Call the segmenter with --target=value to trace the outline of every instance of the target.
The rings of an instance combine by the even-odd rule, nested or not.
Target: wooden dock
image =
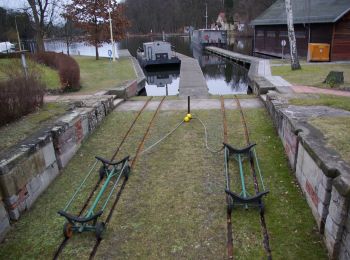
[[[179,87],[179,96],[183,98],[187,98],[187,96],[192,96],[190,97],[200,99],[204,98],[208,98],[209,94],[207,85],[203,73],[197,60],[195,59],[178,53],[177,55],[181,60],[180,78]]]

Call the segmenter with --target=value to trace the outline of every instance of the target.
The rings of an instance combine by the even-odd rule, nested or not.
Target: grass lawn
[[[349,144],[350,136],[350,117],[324,117],[312,119],[309,123],[310,123],[321,131],[324,135],[327,141],[327,145],[337,151],[341,156],[344,160],[350,163],[350,142]]]
[[[52,122],[65,113],[67,108],[67,104],[57,103],[47,103],[41,108],[36,112],[27,115],[16,121],[4,126],[0,127],[0,151],[4,150],[17,143],[23,140],[30,135],[42,127]]]
[[[46,84],[47,89],[60,89],[60,85],[61,87],[59,76],[57,71],[47,66],[34,62],[27,58],[27,62],[28,70],[36,70],[41,76],[42,81]],[[3,80],[7,78],[5,71],[14,69],[17,70],[22,70],[22,67],[20,59],[0,59],[0,80]]]
[[[119,86],[126,81],[131,80],[136,78],[135,72],[133,66],[131,59],[127,58],[122,58],[115,61],[117,62],[112,62],[107,58],[101,58],[97,61],[94,57],[80,56],[72,56],[78,63],[80,67],[80,72],[82,89],[78,93],[91,93],[100,91]]]
[[[327,106],[335,108],[342,109],[350,111],[350,97],[346,97],[329,95],[320,94],[314,95],[316,94],[311,94],[306,97],[308,98],[297,98],[291,99],[290,98],[289,103],[293,105],[312,106]]]
[[[97,253],[96,259],[226,259],[226,206],[224,190],[225,184],[224,178],[223,153],[212,154],[204,148],[204,131],[199,121],[194,119],[190,123],[182,125],[174,134],[148,153],[142,155],[131,175],[106,231],[105,237]],[[266,220],[269,231],[273,258],[278,259],[328,259],[325,250],[310,210],[289,169],[282,144],[265,109],[246,110],[252,141],[258,141],[257,151],[270,193],[266,199]],[[0,244],[0,259],[50,259],[62,238],[63,218],[58,216],[57,210],[62,209],[94,160],[95,155],[110,157],[135,116],[136,112],[112,112],[98,129],[90,136],[60,175],[29,211],[14,226],[4,243]],[[265,259],[259,220],[259,214],[255,209],[247,210],[237,209],[232,213],[234,246],[234,253],[237,259]],[[76,234],[68,243],[61,256],[62,259],[87,259],[96,239],[92,233]],[[209,135],[209,147],[220,149],[223,138],[222,114],[220,110],[192,111],[207,124]],[[170,131],[182,119],[185,112],[161,111],[156,119],[145,145],[147,147]],[[144,112],[123,146],[117,159],[134,153],[154,112]],[[227,111],[229,127],[229,143],[241,146],[243,136],[237,111]],[[94,183],[91,179],[70,212],[76,213]]]
[[[301,70],[292,71],[290,66],[271,66],[272,74],[276,76],[281,76],[292,84],[299,85],[311,86],[320,87],[328,87],[326,84],[322,83],[326,78],[330,71],[340,71],[344,72],[344,84],[338,88],[350,88],[350,64],[313,64],[307,63],[309,64],[301,64],[302,68]]]

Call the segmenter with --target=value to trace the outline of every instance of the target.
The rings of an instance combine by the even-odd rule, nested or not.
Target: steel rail
[[[265,251],[266,251],[267,257],[269,260],[272,259],[272,255],[269,240],[269,236],[266,223],[264,214],[264,210],[260,210],[260,224],[262,229],[263,235],[263,243]],[[235,95],[234,97],[236,104],[241,116],[241,121],[242,125],[243,125],[245,138],[247,145],[251,145],[250,141],[248,128],[244,113],[239,100],[237,96]],[[257,178],[255,169],[254,162],[250,160],[250,168],[252,173],[254,184],[254,188],[257,195],[259,192],[259,186]]]
[[[132,161],[130,166],[131,170],[134,168],[138,159],[141,154],[145,141],[149,134],[150,130],[153,125],[155,119],[159,112],[164,100],[165,100],[166,96],[164,96],[160,102],[152,118],[149,123],[149,124],[141,141],[137,149],[135,156]],[[115,208],[117,204],[126,185],[128,179],[124,178],[123,182],[118,192],[115,200],[105,222],[106,227],[107,226],[113,214]],[[96,239],[96,241],[90,254],[89,259],[94,259],[95,256],[100,244],[102,240],[103,239]]]
[[[227,210],[227,246],[226,244],[227,249],[227,253],[228,259],[233,259],[233,245],[232,224],[232,215],[230,210]],[[221,110],[223,118],[223,120],[224,142],[227,143],[228,141],[227,121],[225,107],[224,101],[224,97],[222,96],[220,97],[221,103]],[[226,189],[230,189],[230,179],[228,174],[228,170],[227,168],[225,172],[226,174]],[[226,196],[227,206],[228,206],[230,202],[230,198],[228,194],[226,194]],[[226,161],[227,152],[225,147],[224,151],[225,155],[225,159]]]
[[[113,161],[119,152],[121,148],[140,116],[143,112],[149,103],[152,99],[152,97],[150,97],[145,103],[141,109],[138,112],[132,123],[126,133],[123,137],[122,141],[119,144],[110,160],[111,161]],[[93,196],[96,191],[100,185],[103,179],[99,178],[93,189],[90,193],[79,213],[78,216],[81,216],[84,211],[85,211]],[[62,252],[68,242],[69,238],[64,238],[61,242],[53,257],[54,260],[58,259],[59,256]]]

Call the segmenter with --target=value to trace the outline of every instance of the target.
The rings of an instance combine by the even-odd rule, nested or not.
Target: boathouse
[[[330,44],[330,61],[346,60],[350,60],[350,0],[293,0],[292,3],[294,22],[294,26],[297,43],[298,55],[306,58],[308,50],[308,43],[325,43]],[[277,0],[274,4],[254,20],[250,23],[254,26],[254,52],[260,54],[282,57],[282,46],[281,42],[285,40],[287,44],[284,48],[284,54],[290,54],[287,28],[285,4],[285,0]]]

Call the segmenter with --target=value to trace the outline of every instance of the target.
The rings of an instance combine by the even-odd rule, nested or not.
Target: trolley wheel
[[[105,166],[101,166],[99,170],[99,175],[101,181],[105,176],[106,174],[105,170]]]
[[[105,230],[105,223],[103,222],[98,222],[95,227],[95,231],[96,239],[100,240],[103,239],[103,235]]]
[[[125,168],[124,175],[125,179],[128,180],[130,172],[130,166],[128,166]]]
[[[228,198],[227,211],[229,213],[231,213],[234,207],[233,201],[231,197]]]
[[[263,202],[262,201],[259,205],[260,210],[260,214],[264,214],[265,212],[265,207]]]
[[[73,234],[73,225],[71,223],[67,222],[66,222],[63,227],[63,233],[65,238],[71,238]]]

